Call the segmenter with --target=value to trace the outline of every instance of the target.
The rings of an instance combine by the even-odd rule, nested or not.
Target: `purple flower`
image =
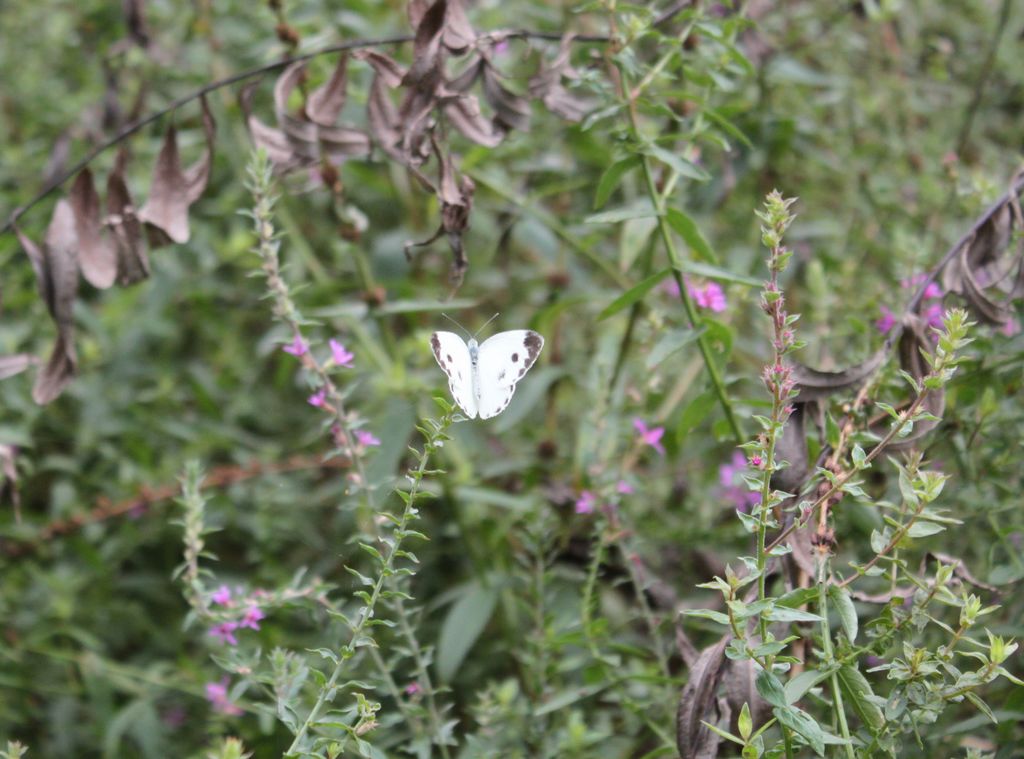
[[[332,359],[336,365],[347,368],[354,368],[353,362],[354,354],[348,351],[342,343],[334,339],[330,339],[329,344],[332,354]]]
[[[211,596],[211,601],[215,604],[226,606],[230,605],[231,603],[232,594],[230,588],[226,585],[221,585]]]
[[[255,630],[260,630],[259,621],[265,618],[265,614],[259,607],[254,605],[249,607],[246,611],[238,627],[249,628]]]
[[[926,308],[923,315],[930,327],[941,330],[943,327],[944,309],[940,303],[933,303]]]
[[[752,506],[759,504],[761,500],[761,493],[749,490],[742,476],[748,465],[747,459],[741,451],[734,451],[730,462],[722,465],[719,469],[719,481],[724,498],[732,503],[737,510],[748,512]]]
[[[230,701],[228,695],[228,689],[229,679],[226,677],[218,682],[210,682],[205,685],[206,697],[211,703],[216,711],[226,715],[235,716],[241,715],[243,712],[238,706]]]
[[[665,450],[661,442],[664,432],[664,427],[660,427],[648,428],[645,422],[639,418],[633,419],[633,425],[639,436],[642,443],[649,445],[664,456]]]
[[[285,352],[297,357],[305,354],[308,350],[308,346],[299,334],[296,333],[291,343],[282,347]]]
[[[321,388],[312,395],[307,398],[307,402],[314,407],[323,407],[326,397],[326,388]]]
[[[717,313],[724,311],[727,306],[727,301],[723,290],[716,282],[708,282],[702,287],[696,287],[689,283],[687,283],[688,292],[695,302],[698,307],[705,308]]]
[[[673,277],[663,282],[662,289],[671,296],[676,297],[680,297],[680,289],[678,284]]]
[[[409,696],[414,696],[422,692],[422,686],[417,682],[413,681],[407,685],[404,689],[404,693]]]
[[[233,646],[237,645],[238,641],[233,632],[239,627],[238,622],[230,621],[226,621],[213,626],[209,629],[209,634],[222,642]]]
[[[616,487],[616,492],[623,495],[629,495],[635,493],[635,490],[631,484],[626,481],[627,480],[622,479],[617,482]]]
[[[587,490],[583,490],[580,494],[575,503],[575,512],[578,514],[589,514],[593,512],[596,506],[596,499],[593,493]]]
[[[875,326],[881,333],[886,334],[892,329],[896,322],[893,312],[887,307],[883,305],[879,307],[882,315],[879,319],[875,321]]]
[[[1021,326],[1019,322],[1016,318],[1010,318],[999,330],[1002,334],[1008,337],[1011,337],[1017,334],[1021,331]]]
[[[365,447],[373,447],[381,445],[381,441],[369,431],[360,429],[355,431],[355,436],[359,445]]]

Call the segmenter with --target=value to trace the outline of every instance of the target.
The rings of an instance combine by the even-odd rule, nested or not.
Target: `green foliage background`
[[[577,494],[609,477],[631,445],[634,416],[666,426],[667,457],[646,450],[629,476],[639,493],[626,501],[632,545],[652,574],[686,608],[711,603],[695,585],[750,548],[717,481],[735,446],[692,343],[650,365],[686,324],[677,300],[658,287],[646,295],[618,383],[611,384],[627,316],[596,318],[625,288],[667,265],[648,220],[587,224],[594,211],[633,207],[646,196],[638,172],[627,174],[604,208],[595,209],[595,188],[606,169],[630,150],[621,108],[574,126],[534,105],[530,128],[487,150],[452,134],[452,146],[477,189],[466,245],[471,268],[452,302],[443,240],[407,262],[401,244],[433,233],[436,201],[381,155],[342,167],[347,216],[368,221],[358,240],[346,239],[312,173],[283,180],[276,214],[288,281],[316,339],[340,335],[356,356],[355,369],[342,375],[348,401],[382,442],[368,461],[380,500],[407,460],[417,418],[436,413],[431,396],[447,392],[427,345],[445,310],[472,330],[497,311],[496,330],[529,326],[546,336],[546,349],[506,413],[491,422],[456,424],[422,510],[419,572],[413,582],[419,639],[429,656],[465,756],[642,756],[671,745],[675,699],[687,675],[673,655],[673,682],[659,680],[652,641],[626,579],[629,556],[611,555],[598,583],[604,659],[588,652],[580,603],[594,527],[572,509]],[[330,447],[295,360],[278,348],[292,336],[271,318],[247,220],[236,213],[253,205],[243,183],[250,146],[233,88],[212,95],[219,138],[210,186],[191,212],[192,240],[151,252],[152,277],[130,288],[83,289],[75,308],[80,374],[57,403],[40,408],[30,400],[31,372],[0,382],[0,443],[16,446],[20,520],[7,491],[2,510],[0,735],[26,742],[30,757],[201,757],[219,735],[239,735],[256,757],[280,755],[291,736],[268,715],[218,716],[204,698],[204,685],[222,676],[211,656],[224,654],[190,615],[172,572],[181,560],[180,506],[168,499],[46,539],[43,527],[174,483],[190,459],[212,472],[235,466],[266,467],[300,456],[313,463],[296,471],[248,477],[208,493],[210,568],[229,586],[276,588],[320,577],[342,601],[356,586],[343,566],[368,563],[356,545],[371,516],[347,498],[344,473],[314,465]],[[712,114],[694,141],[709,182],[681,181],[672,202],[693,218],[733,281],[725,283],[729,306],[708,328],[745,428],[766,403],[757,374],[770,352],[756,290],[740,282],[765,277],[755,210],[772,187],[801,198],[788,239],[796,257],[784,283],[810,365],[833,369],[856,363],[879,345],[879,305],[899,310],[910,295],[898,282],[928,268],[1007,185],[1019,162],[1024,85],[1019,42],[1024,8],[983,0],[949,2],[795,3],[746,10],[758,20],[743,38],[747,64],[713,40],[731,21],[711,15],[696,44],[672,59],[643,104],[647,131],[690,129],[687,108]],[[34,193],[58,135],[70,129],[73,158],[102,138],[103,59],[121,70],[121,107],[145,81],[145,113],[207,82],[282,55],[266,4],[152,2],[145,6],[154,48],[116,47],[126,35],[119,3],[7,2],[0,11],[0,207],[9,212]],[[941,498],[964,526],[909,549],[916,565],[929,549],[961,557],[973,576],[1000,588],[985,599],[1003,604],[985,625],[1005,637],[1021,636],[1020,381],[1024,339],[981,326],[948,396],[944,423],[923,452],[952,479]],[[984,693],[999,725],[962,703],[921,732],[925,756],[960,756],[972,744],[1010,756],[1021,739],[1024,695],[1004,680]],[[1,236],[0,354],[49,351],[54,332],[17,239]],[[284,7],[305,51],[342,39],[407,32],[403,4],[295,1]],[[477,29],[607,32],[601,6],[485,0],[469,12]],[[246,652],[337,646],[338,626],[314,603],[296,602],[276,611],[242,642]],[[865,556],[878,511],[852,502],[837,515],[838,567]],[[576,47],[581,93],[597,106],[615,103],[601,44]],[[517,92],[557,42],[513,41],[498,63]],[[131,138],[131,182],[142,197],[164,123]],[[398,756],[405,730],[384,693],[374,746]],[[626,64],[641,72],[675,43],[650,33],[632,46]],[[369,69],[354,66],[346,119],[362,120]],[[880,462],[865,485],[878,499],[895,490],[895,471]],[[195,105],[177,114],[187,155],[199,152]],[[21,227],[40,240],[52,199],[22,218]],[[383,646],[398,685],[414,680],[408,659]],[[666,650],[674,647],[671,611],[657,608]],[[718,633],[688,622],[688,633],[703,647]],[[315,61],[314,77],[326,76],[335,58]],[[376,287],[387,292],[383,306],[367,305]],[[93,167],[103,174],[114,162],[109,151]],[[891,365],[882,387],[900,387]],[[269,81],[257,100],[267,113]]]

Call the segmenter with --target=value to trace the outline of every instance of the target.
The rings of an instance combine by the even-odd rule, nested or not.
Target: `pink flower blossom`
[[[719,469],[719,481],[722,491],[723,497],[731,503],[739,511],[748,512],[752,506],[759,504],[761,500],[761,494],[750,490],[742,476],[748,465],[745,455],[739,451],[734,451],[730,462],[722,465]]]
[[[596,499],[593,493],[588,490],[584,490],[580,494],[575,503],[575,512],[578,514],[589,514],[593,512],[596,506]]]
[[[892,329],[896,322],[893,312],[887,307],[883,305],[879,307],[882,315],[880,318],[875,321],[875,326],[881,333],[886,334]]]
[[[681,292],[678,284],[673,277],[663,282],[662,287],[663,291],[674,297],[680,297]]]
[[[705,308],[717,313],[724,311],[727,307],[727,302],[723,289],[715,282],[709,281],[702,287],[696,287],[688,282],[687,287],[688,292],[698,307]]]
[[[635,493],[634,487],[629,483],[623,479],[617,482],[616,487],[616,492],[623,495],[629,495]]]
[[[307,402],[314,407],[322,407],[326,399],[326,388],[321,388],[312,395],[307,398]]]
[[[229,606],[231,603],[232,594],[230,588],[226,585],[222,585],[215,591],[214,591],[210,598],[213,603],[224,606]]]
[[[257,606],[253,605],[247,609],[238,627],[249,628],[255,630],[260,630],[259,621],[265,618],[265,613]]]
[[[1011,337],[1017,334],[1021,331],[1021,326],[1019,322],[1016,318],[1010,318],[999,330],[1002,334],[1008,337]]]
[[[209,634],[222,642],[233,646],[237,645],[238,641],[233,632],[240,626],[236,621],[226,621],[210,627]]]
[[[291,343],[283,346],[282,350],[297,357],[305,354],[308,350],[308,346],[301,336],[296,333]]]
[[[206,693],[206,697],[211,703],[215,710],[223,714],[231,716],[239,716],[244,712],[235,704],[230,701],[228,694],[228,689],[229,679],[225,676],[220,682],[208,682],[205,687]]]
[[[404,693],[408,696],[414,696],[419,694],[423,690],[421,686],[418,682],[413,681],[407,685],[404,689]]]
[[[933,303],[926,308],[923,314],[927,322],[928,326],[937,329],[942,329],[945,311],[940,303]]]
[[[664,456],[665,450],[661,442],[663,436],[665,431],[663,427],[648,428],[645,422],[639,418],[633,419],[633,425],[639,436],[641,442],[652,447]]]
[[[355,355],[348,351],[342,343],[334,339],[330,339],[329,344],[332,354],[332,358],[335,365],[347,368],[354,368],[353,362]]]
[[[381,441],[369,431],[360,429],[355,431],[355,436],[359,445],[365,447],[373,447],[381,445]]]

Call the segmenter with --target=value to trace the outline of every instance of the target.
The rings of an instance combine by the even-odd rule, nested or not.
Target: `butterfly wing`
[[[475,418],[477,414],[477,400],[473,390],[473,370],[468,347],[461,337],[452,332],[438,331],[431,335],[431,346],[437,362],[448,377],[450,391],[455,401],[469,419]]]
[[[536,332],[529,330],[513,330],[496,334],[480,345],[478,357],[478,406],[481,419],[487,419],[501,413],[509,404],[517,383],[534,364],[544,344],[543,338]]]

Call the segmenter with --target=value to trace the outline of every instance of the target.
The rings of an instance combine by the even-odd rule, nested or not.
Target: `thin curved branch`
[[[113,137],[92,150],[72,167],[53,180],[26,204],[15,209],[10,215],[0,232],[0,236],[10,232],[21,217],[66,182],[75,176],[98,156],[137,132],[179,108],[213,91],[274,71],[285,68],[293,63],[310,60],[323,55],[363,48],[395,45],[413,41],[415,36],[408,34],[374,39],[357,39],[325,47],[305,54],[288,57],[211,82],[196,90],[173,101],[168,105],[125,126]],[[560,33],[552,33],[527,30],[497,31],[482,35],[477,39],[534,39],[560,41],[564,35]],[[583,43],[608,42],[609,38],[603,35],[578,35],[571,38],[572,43]]]

